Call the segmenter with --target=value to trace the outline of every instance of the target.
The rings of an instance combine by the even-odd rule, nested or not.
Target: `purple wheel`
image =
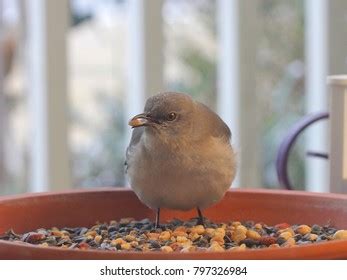
[[[324,112],[322,113],[315,113],[304,117],[291,128],[288,133],[284,139],[281,143],[277,156],[276,163],[276,170],[280,185],[288,190],[292,190],[293,188],[288,175],[288,162],[289,154],[297,138],[307,127],[316,122],[320,120],[327,119],[329,118],[329,113]],[[324,158],[328,159],[328,155],[322,153],[314,152],[308,152],[308,155],[313,156]]]

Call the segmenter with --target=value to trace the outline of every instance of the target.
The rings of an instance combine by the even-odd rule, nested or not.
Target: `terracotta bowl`
[[[57,193],[28,194],[24,195],[0,198],[0,234],[11,228],[20,233],[43,227],[45,228],[55,226],[59,227],[90,226],[94,225],[96,221],[108,221],[128,217],[139,219],[147,217],[154,218],[154,213],[140,202],[131,190],[123,188],[110,188],[106,189],[86,190],[75,190]],[[335,227],[347,229],[347,195],[331,194],[321,194],[293,191],[272,191],[266,190],[236,189],[228,192],[222,201],[204,212],[207,217],[213,221],[248,220],[261,221],[271,225],[283,222],[292,223],[318,224],[323,225],[329,223]],[[37,246],[13,243],[6,241],[0,241],[0,259],[347,259],[347,240],[345,241],[332,241],[323,243],[306,245],[290,248],[276,248],[240,251],[218,252],[171,253],[155,252],[116,252],[93,250],[74,250],[54,248],[45,248]],[[184,212],[163,210],[161,217],[163,221],[176,217],[182,219],[188,219],[196,216],[195,211]]]

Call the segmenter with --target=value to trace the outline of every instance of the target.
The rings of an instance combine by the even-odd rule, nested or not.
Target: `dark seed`
[[[67,239],[63,238],[62,238],[58,241],[57,246],[59,246],[64,245],[71,244],[71,241]]]
[[[76,232],[80,231],[80,228],[72,228],[66,227],[61,229],[70,233],[70,234],[74,234]]]
[[[276,242],[277,242],[277,244],[281,245],[285,243],[286,241],[284,238],[280,237],[279,237]]]
[[[239,243],[241,244],[245,244],[245,245],[250,248],[254,246],[256,246],[260,244],[259,241],[252,239],[248,238],[243,240]]]
[[[100,225],[99,229],[101,230],[99,231],[105,230],[109,229],[108,228],[106,224],[102,224],[103,225]]]
[[[83,236],[77,236],[71,239],[73,240],[71,241],[79,243],[84,242],[88,239],[87,238]]]
[[[263,228],[266,232],[266,234],[270,234],[275,232],[276,231],[273,227],[263,226]]]
[[[324,234],[325,235],[321,235],[317,238],[320,238],[322,240],[327,240],[328,238],[328,236]]]
[[[160,243],[154,240],[150,240],[149,243],[151,244],[152,248],[159,248],[162,246],[159,244]]]
[[[302,235],[300,234],[296,234],[295,236],[294,234],[294,238],[296,242],[302,239]]]
[[[93,240],[91,240],[87,243],[92,247],[97,247],[98,246],[96,242]]]
[[[118,225],[116,226],[117,225],[113,225],[109,227],[108,228],[108,232],[110,233],[115,232],[119,230],[119,226]]]
[[[247,221],[241,224],[245,226],[248,228],[252,228],[254,225],[254,221]]]
[[[311,228],[311,233],[317,234],[321,233],[322,229],[319,225],[314,224]]]
[[[232,241],[232,240],[229,235],[226,234],[224,237],[224,241],[227,243],[231,243]]]
[[[145,230],[153,230],[154,228],[155,227],[151,224],[146,224],[148,225],[145,225],[140,229]]]
[[[119,227],[119,232],[122,233],[127,232],[129,229],[126,227],[121,227],[120,229]]]
[[[333,228],[329,228],[327,231],[328,234],[332,235],[336,233],[337,229]]]
[[[198,247],[207,247],[209,245],[209,241],[207,240],[205,239],[207,238],[202,238],[196,243]]]
[[[80,228],[78,235],[79,234],[80,235],[84,235],[88,230],[88,228],[84,227]]]

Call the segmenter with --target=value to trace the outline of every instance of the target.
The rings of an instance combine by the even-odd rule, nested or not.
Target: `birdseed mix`
[[[29,244],[45,247],[55,247],[80,250],[93,249],[115,251],[137,251],[141,252],[154,251],[160,251],[168,253],[175,252],[212,251],[222,252],[232,250],[243,250],[265,248],[290,247],[322,242],[339,239],[347,239],[347,230],[339,230],[329,225],[324,226],[299,224],[291,225],[287,223],[282,223],[270,226],[260,222],[247,221],[245,222],[233,221],[225,223],[214,223],[205,219],[205,226],[198,224],[196,218],[186,221],[175,219],[165,224],[163,223],[155,230],[154,223],[147,219],[137,221],[131,218],[125,218],[118,221],[112,221],[108,223],[97,223],[90,228],[84,227],[70,227],[46,229],[42,228],[22,234],[17,234],[12,229],[0,236],[0,240]]]

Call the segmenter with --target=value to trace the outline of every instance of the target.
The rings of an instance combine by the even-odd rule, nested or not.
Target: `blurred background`
[[[325,81],[326,75],[347,73],[347,1],[339,0],[242,0],[70,0],[0,0],[0,195],[78,187],[121,186],[126,184],[123,167],[125,150],[131,130],[126,123],[131,116],[141,112],[148,96],[163,91],[184,91],[217,111],[233,130],[233,144],[237,147],[240,164],[235,187],[255,187],[280,188],[274,167],[278,148],[290,127],[306,114],[328,110],[328,99]],[[290,156],[289,166],[290,176],[296,188],[320,191],[327,190],[327,162],[321,159],[305,159],[306,148],[327,152],[327,124],[321,123],[310,129],[301,137]]]

